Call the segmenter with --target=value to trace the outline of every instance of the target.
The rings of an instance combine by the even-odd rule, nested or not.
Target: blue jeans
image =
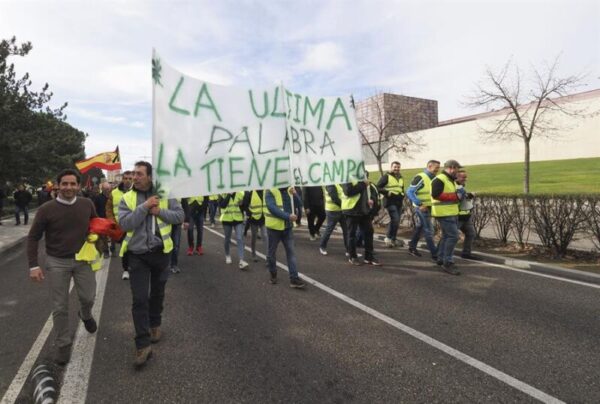
[[[181,223],[176,225],[172,225],[171,237],[173,242],[173,249],[170,255],[170,266],[173,267],[178,265],[178,256],[180,244],[181,236]]]
[[[210,221],[211,224],[215,224],[215,216],[217,212],[218,202],[219,201],[214,201],[212,200],[208,202],[209,217]]]
[[[415,207],[414,210],[416,222],[414,232],[409,243],[409,248],[416,249],[422,232],[425,238],[427,246],[431,254],[432,258],[437,258],[437,249],[434,243],[433,238],[433,226],[431,220],[430,209],[424,212],[419,209],[419,207]]]
[[[458,241],[458,223],[457,216],[450,216],[448,217],[439,217],[437,219],[442,229],[442,237],[439,243],[438,248],[439,255],[438,260],[443,262],[444,264],[453,263],[453,255],[454,249]]]
[[[297,265],[295,253],[292,228],[291,227],[281,231],[267,228],[268,249],[267,264],[268,269],[271,273],[275,273],[277,271],[276,266],[276,253],[279,242],[281,241],[284,247],[286,253],[288,270],[290,279],[298,279]]]
[[[346,222],[342,212],[340,211],[326,211],[327,224],[324,232],[321,238],[320,244],[320,248],[326,250],[329,239],[335,228],[338,223],[340,224],[342,231],[344,243],[344,246],[347,252],[348,239]]]
[[[397,237],[397,234],[399,226],[401,214],[401,207],[395,205],[391,205],[386,208],[390,217],[390,222],[388,226],[387,238],[395,241]]]
[[[191,219],[187,232],[188,243],[188,247],[192,248],[202,246],[203,234],[204,223],[205,211],[201,210],[191,213]],[[196,228],[197,237],[195,245],[194,243],[194,227]]]
[[[263,245],[268,243],[266,234],[265,229],[266,228],[264,225],[260,225],[257,223],[250,222],[251,236],[251,245],[252,257],[256,257],[256,243],[258,232],[260,231],[261,236],[263,240]]]
[[[28,223],[28,207],[26,206],[20,207],[15,205],[15,214],[16,224],[20,224],[20,212],[23,212],[24,221],[24,225]]]
[[[225,255],[228,256],[230,255],[230,245],[232,233],[235,227],[238,256],[239,260],[244,260],[244,247],[243,232],[244,224],[240,223],[233,225],[231,223],[223,222],[222,224],[223,226],[225,237],[224,243]]]

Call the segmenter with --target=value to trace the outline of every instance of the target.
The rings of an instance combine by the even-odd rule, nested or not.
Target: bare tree
[[[478,108],[484,107],[489,110],[498,111],[500,117],[495,121],[491,127],[480,127],[481,133],[485,140],[508,141],[515,139],[522,139],[524,146],[524,193],[528,195],[530,188],[530,146],[532,138],[557,138],[566,127],[557,123],[556,118],[560,115],[566,115],[574,117],[581,117],[588,115],[584,109],[579,109],[572,103],[568,103],[556,98],[566,96],[581,87],[584,75],[577,75],[558,77],[557,71],[559,60],[558,55],[553,63],[545,66],[542,70],[532,67],[532,78],[528,81],[522,80],[522,71],[510,59],[499,72],[494,72],[488,67],[483,79],[476,85],[476,89],[466,104],[471,107]]]
[[[379,171],[382,176],[384,174],[382,163],[386,155],[390,152],[394,152],[398,154],[407,155],[423,146],[420,135],[416,132],[408,132],[408,124],[410,115],[419,112],[414,108],[404,107],[397,113],[393,115],[386,112],[384,106],[384,93],[379,96],[374,96],[367,100],[369,113],[363,114],[357,114],[358,127],[363,143],[368,146],[377,162]]]

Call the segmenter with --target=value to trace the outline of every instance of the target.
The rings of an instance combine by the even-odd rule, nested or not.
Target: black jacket
[[[204,214],[205,216],[207,210],[208,204],[208,196],[205,196],[200,204],[196,201],[190,204],[187,197],[183,199],[181,204],[185,214],[184,222],[189,223],[192,215]]]
[[[380,178],[377,184],[377,188],[384,197],[383,203],[386,208],[391,205],[395,205],[401,208],[403,203],[404,195],[395,195],[389,196],[388,192],[385,188],[388,183],[388,177],[392,173],[386,173]],[[402,178],[401,174],[398,178]],[[404,192],[404,188],[402,191]]]
[[[16,190],[13,195],[15,203],[16,206],[21,207],[25,207],[31,202],[32,198],[32,197],[31,193],[25,190],[19,191],[21,190]]]
[[[362,181],[355,184],[349,183],[343,184],[342,187],[344,193],[347,197],[351,197],[360,194],[360,197],[356,204],[353,208],[347,210],[343,210],[343,214],[350,216],[365,216],[369,214],[369,209],[367,199],[367,191],[366,184]]]
[[[325,204],[324,199],[323,191],[321,186],[313,186],[309,187],[305,187],[303,190],[303,204],[305,208],[323,208]]]

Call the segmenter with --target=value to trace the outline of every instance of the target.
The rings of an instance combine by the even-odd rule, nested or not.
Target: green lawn
[[[589,193],[600,193],[600,158],[589,158],[585,159],[557,160],[531,163],[530,184],[530,193],[535,194],[566,194]],[[501,164],[477,165],[465,167],[469,173],[468,189],[473,192],[486,193],[523,193],[523,163],[506,163]],[[410,181],[415,174],[422,170],[417,169],[401,170],[406,182]],[[372,172],[369,177],[376,182],[380,176],[378,172]]]

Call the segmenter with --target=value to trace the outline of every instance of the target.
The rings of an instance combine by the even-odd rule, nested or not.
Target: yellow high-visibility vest
[[[459,212],[459,202],[457,201],[448,202],[435,199],[431,195],[432,205],[432,217],[442,217],[457,216]],[[442,193],[456,193],[456,186],[454,182],[448,178],[446,174],[443,173],[436,176],[436,178],[442,181],[444,186]]]

